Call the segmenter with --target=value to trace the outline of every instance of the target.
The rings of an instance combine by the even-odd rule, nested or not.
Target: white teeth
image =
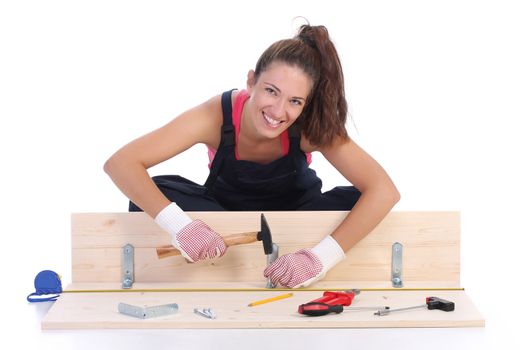
[[[265,119],[270,125],[275,126],[279,125],[281,122],[277,120],[273,119],[269,117],[263,112],[263,115]]]

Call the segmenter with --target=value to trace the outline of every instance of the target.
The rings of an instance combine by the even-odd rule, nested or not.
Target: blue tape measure
[[[62,293],[62,286],[60,276],[56,272],[49,270],[45,270],[38,273],[34,280],[34,284],[36,291],[32,293],[27,296],[27,300],[30,302],[35,302],[54,301],[58,298],[60,293]],[[46,296],[51,294],[55,294],[51,296]]]

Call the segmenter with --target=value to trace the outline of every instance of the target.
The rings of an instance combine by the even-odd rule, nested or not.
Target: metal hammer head
[[[264,215],[265,214],[261,214],[261,231],[258,232],[257,236],[257,240],[262,241],[265,254],[269,255],[273,253],[273,245],[271,233],[269,226]]]

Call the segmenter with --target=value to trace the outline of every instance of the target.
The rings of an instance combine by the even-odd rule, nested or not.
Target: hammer
[[[267,263],[269,264],[277,258],[278,252],[278,246],[272,242],[272,238],[270,229],[265,217],[264,214],[261,214],[261,231],[240,233],[224,236],[222,237],[228,247],[236,245],[251,243],[258,241],[262,241],[264,251],[267,256]],[[173,245],[169,245],[156,248],[158,258],[160,259],[181,254]],[[268,283],[267,288],[273,288]]]

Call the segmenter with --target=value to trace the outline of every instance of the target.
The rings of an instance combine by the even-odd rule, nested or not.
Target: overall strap
[[[300,146],[301,140],[301,132],[299,126],[294,124],[288,129],[289,145],[290,143],[289,150],[289,154],[295,165],[296,169],[303,169],[305,166],[308,167],[307,163],[308,159],[307,155],[302,151]]]
[[[296,124],[294,124],[288,128],[288,134],[290,147],[289,148],[289,153],[294,153],[299,152],[301,151],[300,146],[301,134],[299,128]]]
[[[221,140],[210,169],[210,173],[204,185],[207,189],[208,194],[213,193],[213,188],[221,169],[225,159],[230,150],[233,150],[235,146],[235,130],[232,123],[232,107],[231,98],[233,89],[223,93],[221,97],[221,101],[223,116],[223,124],[221,128]]]

